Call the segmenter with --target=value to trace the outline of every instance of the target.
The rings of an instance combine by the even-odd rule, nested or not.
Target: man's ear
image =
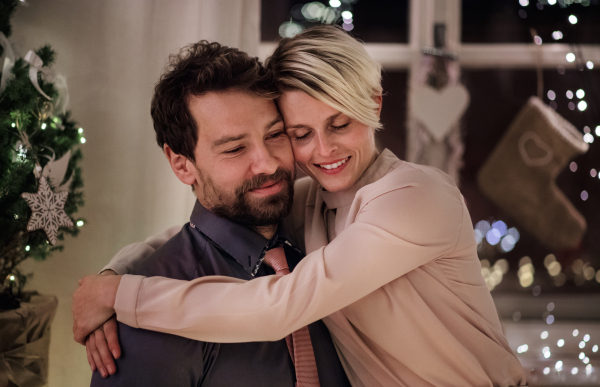
[[[373,97],[373,99],[378,105],[376,112],[377,112],[377,116],[379,117],[381,112],[382,106],[382,96],[380,95]]]
[[[163,149],[165,155],[170,164],[173,171],[180,181],[187,185],[194,185],[196,182],[195,171],[195,167],[193,163],[188,159],[184,156],[176,153],[166,144],[164,144]]]

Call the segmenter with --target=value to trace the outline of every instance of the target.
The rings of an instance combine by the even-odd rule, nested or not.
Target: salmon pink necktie
[[[297,387],[309,387],[320,386],[315,358],[309,331],[306,325],[285,338],[287,343],[290,354],[295,367],[296,373]],[[265,254],[264,262],[273,268],[278,276],[289,274],[290,272],[286,259],[284,250],[281,246],[267,251]]]

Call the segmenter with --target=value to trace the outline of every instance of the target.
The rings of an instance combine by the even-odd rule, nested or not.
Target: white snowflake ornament
[[[32,215],[27,227],[28,231],[43,229],[52,245],[56,244],[58,229],[60,227],[73,227],[73,222],[64,211],[64,207],[68,194],[66,191],[53,193],[45,178],[41,177],[39,181],[38,193],[22,193],[21,196],[28,204],[32,211]]]

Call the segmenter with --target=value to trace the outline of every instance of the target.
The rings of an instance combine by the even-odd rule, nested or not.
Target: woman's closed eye
[[[302,141],[308,139],[310,135],[313,132],[309,131],[303,134],[295,134],[293,135],[293,139],[296,141]]]
[[[349,122],[342,125],[338,126],[331,125],[331,128],[334,130],[340,130],[348,127],[350,123]]]

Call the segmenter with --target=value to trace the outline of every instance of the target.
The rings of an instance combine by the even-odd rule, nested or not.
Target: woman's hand
[[[85,277],[79,281],[79,287],[73,295],[73,302],[72,309],[74,322],[73,326],[74,340],[85,346],[87,336],[105,323],[115,313],[114,304],[121,277],[116,275],[94,275]]]
[[[115,315],[89,335],[86,341],[86,349],[88,361],[92,371],[98,370],[104,378],[109,375],[113,375],[116,371],[114,359],[119,359],[121,352],[118,337],[118,327]]]

